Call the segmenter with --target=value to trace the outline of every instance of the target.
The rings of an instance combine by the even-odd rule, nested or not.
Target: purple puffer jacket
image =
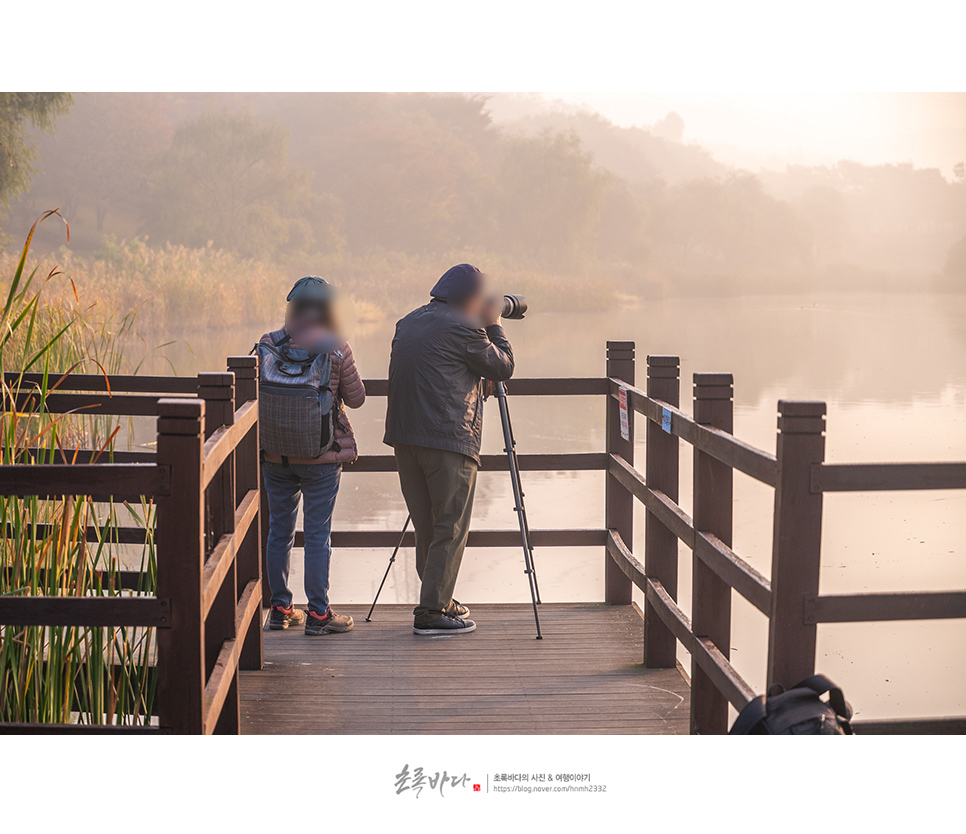
[[[358,449],[352,428],[345,410],[345,406],[355,409],[362,406],[366,398],[365,387],[356,366],[350,345],[346,342],[341,349],[341,357],[338,352],[333,354],[330,382],[330,388],[333,393],[337,407],[334,417],[334,442],[331,448],[318,458],[311,460],[293,460],[289,462],[300,464],[329,463],[340,463],[344,464],[354,462],[358,456]],[[259,342],[272,344],[271,335],[266,332]],[[266,454],[264,459],[272,461],[274,456]],[[273,462],[282,462],[280,458]]]

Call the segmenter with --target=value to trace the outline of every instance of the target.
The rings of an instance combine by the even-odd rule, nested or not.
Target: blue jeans
[[[341,478],[341,464],[285,465],[265,462],[262,467],[269,508],[269,530],[266,556],[268,580],[272,595],[271,605],[287,608],[291,607],[293,596],[288,586],[290,555],[294,542],[300,500],[304,499],[303,525],[305,542],[304,553],[304,587],[310,609],[321,614],[327,612],[331,547],[330,540],[332,517]]]

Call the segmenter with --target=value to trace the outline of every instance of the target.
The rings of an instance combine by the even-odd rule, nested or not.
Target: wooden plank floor
[[[386,605],[377,609],[372,623],[364,622],[367,606],[344,606],[337,609],[353,616],[356,628],[348,634],[308,638],[299,630],[265,632],[265,670],[241,673],[240,690],[243,733],[428,734],[605,734],[687,734],[689,717],[689,686],[678,669],[649,670],[641,666],[643,623],[635,607],[588,604],[543,604],[540,609],[544,640],[536,641],[530,605],[473,605],[471,616],[478,624],[477,632],[462,636],[420,637],[411,632],[411,607]]]

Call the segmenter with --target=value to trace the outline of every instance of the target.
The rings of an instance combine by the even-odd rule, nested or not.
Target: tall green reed
[[[46,212],[29,232],[9,284],[0,316],[0,371],[2,375],[2,408],[0,412],[0,464],[56,463],[64,465],[109,461],[122,426],[115,417],[48,413],[46,400],[72,371],[116,374],[128,369],[124,350],[133,335],[136,314],[103,313],[94,306],[84,307],[73,281],[56,266],[43,275],[38,266],[25,270],[36,225],[60,213]],[[31,496],[0,496],[0,595],[33,596],[112,596],[154,593],[156,567],[152,504],[144,499],[139,506],[96,503],[89,495],[50,500]],[[0,626],[0,721],[56,723],[149,723],[154,699],[154,630],[135,628],[43,627]],[[146,541],[138,555],[120,543],[119,529],[125,525],[144,528]],[[138,580],[134,589],[121,590],[121,567],[136,561]],[[46,292],[53,282],[70,283],[70,297]],[[28,381],[26,373],[40,374],[40,382]]]

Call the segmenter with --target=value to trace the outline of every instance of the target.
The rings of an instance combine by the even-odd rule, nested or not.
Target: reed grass
[[[48,211],[32,228],[11,273],[0,318],[0,371],[3,375],[0,438],[0,464],[99,462],[109,460],[121,428],[116,418],[47,413],[44,403],[66,372],[115,374],[130,370],[124,349],[132,337],[136,314],[101,313],[97,305],[83,306],[74,282],[57,266],[43,273],[38,266],[26,269],[36,225],[59,214]],[[87,495],[52,500],[33,497],[4,496],[0,498],[0,595],[33,596],[64,596],[153,594],[156,568],[152,505],[145,500],[140,506],[99,504]],[[45,627],[0,626],[0,721],[51,723],[149,723],[154,700],[153,629],[129,628]],[[118,542],[117,529],[133,525],[146,529],[146,542],[138,555]],[[143,578],[134,591],[119,591],[118,572],[134,558]],[[43,374],[40,385],[30,384],[23,376],[28,372]],[[91,450],[80,458],[65,451],[70,448]],[[18,395],[30,392],[28,406],[18,405]]]
[[[58,255],[62,268],[72,276],[82,296],[102,310],[149,311],[140,321],[139,329],[156,334],[184,336],[189,343],[198,332],[246,326],[275,326],[284,314],[285,298],[295,279],[306,273],[318,273],[333,281],[350,301],[351,318],[363,326],[395,319],[425,300],[434,281],[451,264],[469,260],[487,266],[503,291],[525,293],[534,310],[603,310],[618,304],[617,288],[633,285],[633,275],[622,282],[594,275],[557,275],[517,269],[494,258],[459,252],[444,256],[411,257],[389,252],[359,256],[337,251],[318,255],[293,256],[281,264],[242,258],[214,247],[194,248],[169,244],[156,246],[137,238],[119,242],[107,237],[98,253],[84,258],[64,247]],[[57,301],[67,308],[75,306],[72,284],[53,289]],[[0,275],[15,270],[14,255],[0,255]]]
[[[141,332],[183,335],[190,341],[198,332],[277,322],[284,313],[286,295],[301,271],[293,267],[240,258],[229,252],[211,247],[195,248],[169,244],[155,247],[138,238],[118,243],[109,237],[93,257],[82,257],[64,247],[57,255],[62,269],[69,273],[83,297],[101,311],[96,318],[99,323],[104,321],[106,310],[118,323],[144,309],[150,312],[138,321]],[[357,318],[367,322],[382,320],[384,314],[374,302],[352,297]],[[73,284],[62,284],[51,291],[51,302],[68,309],[76,306]],[[0,275],[15,270],[14,255],[0,255]],[[321,272],[320,267],[302,268],[309,272]]]

